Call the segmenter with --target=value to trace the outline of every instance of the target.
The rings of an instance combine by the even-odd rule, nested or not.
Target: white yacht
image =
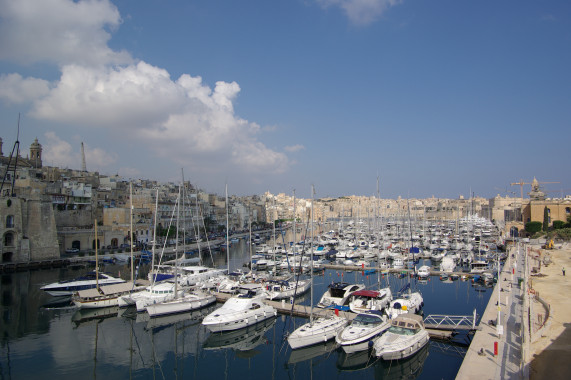
[[[70,280],[66,280],[53,283],[44,286],[39,289],[43,290],[53,296],[70,296],[81,290],[96,288],[96,286],[110,285],[114,284],[125,283],[124,279],[116,278],[106,273],[100,273],[96,274],[96,271],[92,271],[80,277]]]
[[[151,317],[187,312],[203,308],[216,302],[216,297],[213,295],[200,292],[194,293],[189,293],[185,292],[180,296],[178,296],[173,299],[155,303],[146,306],[146,310]]]
[[[214,311],[202,320],[203,325],[213,332],[234,330],[246,327],[257,323],[277,315],[276,309],[263,303],[264,295],[254,295],[250,293],[248,294],[242,294],[229,298],[222,307]]]
[[[355,313],[362,313],[375,310],[380,311],[384,310],[392,299],[392,293],[389,287],[378,290],[359,290],[351,294],[349,304],[350,310]]]
[[[225,274],[225,270],[212,268],[201,266],[183,266],[178,269],[180,273],[179,283],[188,286],[193,286],[201,282],[206,281],[212,278],[218,277]]]
[[[446,273],[454,272],[455,267],[456,269],[456,264],[454,258],[448,255],[446,255],[446,256],[442,258],[440,265],[440,271],[443,272],[448,272]]]
[[[392,301],[387,309],[387,313],[391,319],[401,314],[411,313],[415,313],[419,312],[423,305],[423,300],[422,295],[418,292],[411,293],[405,293],[400,296]]]
[[[391,325],[388,330],[374,341],[374,352],[376,356],[386,360],[404,359],[413,355],[425,346],[429,340],[429,333],[425,330],[423,321],[421,316],[414,314],[407,313],[400,315],[391,321]]]
[[[314,319],[303,325],[292,332],[287,338],[288,342],[292,349],[296,349],[313,345],[319,343],[325,342],[336,337],[339,332],[348,324],[348,320],[338,316],[331,316]]]
[[[379,311],[373,311],[359,314],[353,320],[350,325],[346,326],[336,337],[336,342],[341,345],[341,346],[346,353],[352,353],[365,350],[369,347],[369,341],[380,335],[390,327],[390,323],[386,315]]]
[[[430,266],[424,265],[420,267],[417,272],[417,276],[422,279],[428,278],[430,275]]]
[[[119,297],[118,302],[118,307],[124,307],[136,305],[137,307],[137,311],[144,311],[147,305],[172,299],[175,297],[175,283],[164,282],[148,286],[145,290],[135,293],[129,294]],[[182,294],[182,289],[179,290]]]
[[[339,306],[344,306],[348,303],[350,295],[354,292],[365,288],[365,284],[353,284],[342,282],[335,282],[330,284],[327,291],[323,295],[317,306],[317,307],[324,308]]]
[[[264,284],[265,288],[264,292],[266,293],[268,299],[272,300],[289,299],[290,297],[299,296],[305,293],[309,290],[311,283],[309,279],[305,280],[301,280],[297,281],[293,280],[285,281],[287,280],[281,281],[270,280]]]

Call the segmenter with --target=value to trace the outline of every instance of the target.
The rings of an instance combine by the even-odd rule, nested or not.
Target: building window
[[[14,228],[14,217],[13,215],[10,215],[6,216],[6,228]]]
[[[571,208],[570,207],[566,207],[565,210],[566,214],[571,214]]]
[[[14,237],[13,233],[9,232],[4,235],[4,245],[6,246],[10,246],[10,247],[14,245]]]

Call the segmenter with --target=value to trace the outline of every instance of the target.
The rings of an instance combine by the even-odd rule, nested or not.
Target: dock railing
[[[473,315],[464,316],[444,315],[430,315],[426,317],[424,321],[425,327],[430,329],[449,330],[467,330],[472,331],[477,329],[476,323],[477,317],[475,310]]]

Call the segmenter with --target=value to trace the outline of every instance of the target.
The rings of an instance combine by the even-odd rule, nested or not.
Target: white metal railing
[[[474,314],[466,316],[442,315],[430,315],[426,317],[424,321],[425,325],[430,325],[431,328],[450,329],[450,330],[457,329],[469,329],[476,330],[476,325],[477,315],[475,309]]]

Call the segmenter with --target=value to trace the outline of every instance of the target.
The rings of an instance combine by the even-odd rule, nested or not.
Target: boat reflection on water
[[[343,350],[339,350],[338,359],[336,365],[339,370],[344,371],[356,371],[367,368],[376,363],[379,359],[374,355],[374,351],[372,346],[367,349],[348,354]]]
[[[292,350],[287,364],[293,364],[301,362],[315,358],[325,354],[328,354],[334,351],[338,346],[334,339],[326,342]]]
[[[146,321],[147,323],[145,329],[148,330],[162,328],[171,326],[180,322],[189,321],[200,321],[206,316],[216,309],[216,305],[214,304],[201,309],[195,310],[189,312],[174,314],[151,318],[148,313],[138,313],[136,321],[139,322]]]
[[[261,322],[241,329],[223,332],[212,332],[206,340],[203,346],[204,350],[212,350],[233,349],[239,351],[248,351],[253,349],[263,343],[266,343],[265,333],[275,325],[277,319],[276,317],[272,317]]]
[[[375,379],[395,379],[393,380],[402,379],[410,380],[415,379],[421,375],[424,364],[428,356],[430,344],[427,344],[413,356],[404,360],[394,360],[390,361],[380,360],[375,366]]]
[[[41,307],[44,309],[61,309],[76,308],[71,299],[71,296],[61,296],[59,297],[55,297],[51,298],[48,302],[44,303]]]
[[[82,308],[77,310],[71,317],[72,322],[77,326],[87,322],[95,320],[100,321],[105,319],[114,317],[118,316],[119,307],[115,306],[110,306],[112,307],[86,309]]]
[[[423,367],[429,353],[429,345],[426,345],[412,357],[402,360],[394,360],[390,361],[380,360],[374,355],[374,351],[371,347],[370,349],[351,354],[347,354],[340,349],[337,362],[337,368],[342,371],[358,371],[373,367],[375,375],[374,379],[403,379],[410,380],[415,379],[421,375]]]

